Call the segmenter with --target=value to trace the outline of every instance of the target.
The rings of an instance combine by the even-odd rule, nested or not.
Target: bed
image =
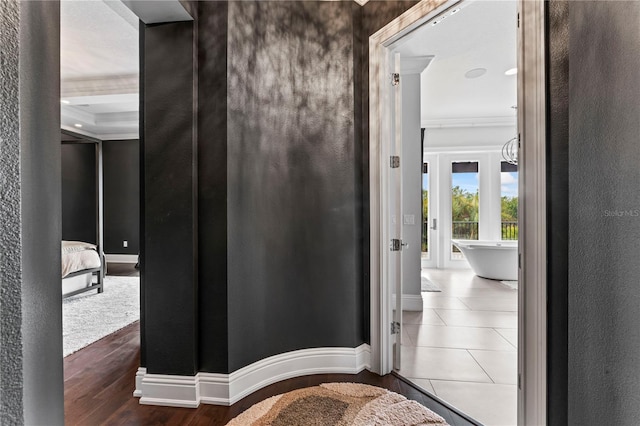
[[[64,298],[79,294],[87,291],[96,290],[98,294],[103,292],[103,279],[105,274],[104,259],[97,245],[79,241],[62,241],[61,247],[62,251],[61,261],[62,267],[62,294]]]

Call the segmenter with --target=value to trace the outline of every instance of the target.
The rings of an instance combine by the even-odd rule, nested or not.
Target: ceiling
[[[61,123],[63,129],[105,140],[138,138],[139,108],[139,89],[138,18],[119,0],[74,1],[66,0],[61,2]]]
[[[476,0],[464,2],[456,13],[450,13],[435,25],[430,22],[403,38],[395,48],[403,59],[417,57],[431,57],[427,67],[421,74],[421,119],[423,127],[464,127],[478,125],[515,125],[517,94],[517,75],[505,75],[505,71],[516,67],[516,21],[517,17],[516,2],[507,0],[497,1]],[[487,72],[476,78],[465,78],[467,71],[482,68]]]
[[[483,0],[469,0],[464,2],[457,13],[451,14],[437,24],[427,23],[400,41],[395,48],[404,59],[420,57],[426,69],[421,73],[421,119],[423,127],[461,127],[477,125],[514,125],[516,113],[513,107],[517,103],[516,75],[507,76],[503,72],[516,66],[516,2],[512,0],[491,1]],[[84,1],[62,0],[61,5],[61,90],[62,128],[101,139],[129,139],[138,137],[139,107],[138,17],[119,0],[102,0]],[[486,68],[486,74],[476,78],[466,78],[464,73],[477,68]]]

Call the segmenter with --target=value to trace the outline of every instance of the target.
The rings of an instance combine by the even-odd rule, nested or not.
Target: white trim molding
[[[366,343],[356,348],[323,348],[303,349],[273,356],[259,361],[228,374],[198,373],[194,376],[187,376],[148,374],[145,368],[140,368],[136,374],[135,380],[136,388],[132,396],[140,398],[140,404],[195,408],[200,404],[231,405],[254,392],[273,383],[294,377],[317,374],[356,374],[370,367],[370,347]]]
[[[369,119],[370,128],[369,151],[370,171],[369,175],[370,189],[370,279],[371,311],[370,319],[371,333],[371,371],[384,375],[391,371],[393,361],[391,352],[392,342],[389,327],[391,316],[389,311],[390,291],[388,280],[389,268],[389,230],[383,224],[389,223],[387,199],[388,199],[388,164],[390,152],[389,144],[383,142],[390,132],[388,90],[389,51],[388,46],[418,26],[441,13],[458,2],[458,0],[423,0],[394,20],[369,38],[369,104],[370,108]]]
[[[138,255],[132,254],[105,254],[105,258],[108,263],[134,263],[132,264],[138,263]]]
[[[423,311],[423,299],[421,295],[403,294],[402,297],[402,307],[403,311],[410,311],[414,312],[419,311]],[[395,294],[391,297],[392,306],[395,306],[396,300]]]
[[[429,129],[439,128],[467,128],[490,127],[509,127],[517,125],[517,115],[512,116],[496,117],[480,117],[458,118],[446,118],[434,119],[422,118],[421,121],[422,127]]]
[[[539,425],[547,423],[547,237],[546,214],[546,141],[545,5],[543,0],[518,0],[519,24],[518,33],[518,118],[521,141],[518,155],[521,180],[519,184],[520,199],[519,216],[519,254],[521,258],[519,274],[520,286],[518,308],[518,425]]]

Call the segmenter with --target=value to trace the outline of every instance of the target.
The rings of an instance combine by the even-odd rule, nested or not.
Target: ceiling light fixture
[[[480,77],[485,74],[487,70],[484,68],[475,68],[477,69],[472,69],[468,71],[465,73],[465,77],[469,79],[472,79]]]
[[[78,128],[82,128],[83,127],[82,124],[77,123],[73,125]]]
[[[446,12],[439,16],[431,22],[434,26],[441,22],[449,16],[451,16],[457,13],[461,10],[460,8],[456,8],[449,11],[451,12]]]
[[[502,148],[502,156],[505,161],[510,164],[518,166],[518,147],[519,149],[518,137],[516,136],[505,143]]]
[[[432,25],[436,25],[441,22],[445,19],[446,19],[448,15],[444,14],[437,19],[432,22]]]
[[[70,104],[70,101],[62,99],[61,102],[63,104]]]
[[[509,76],[517,74],[517,68],[512,68],[505,71],[505,75]]]

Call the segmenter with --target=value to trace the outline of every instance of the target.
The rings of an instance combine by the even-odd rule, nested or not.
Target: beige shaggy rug
[[[272,397],[256,404],[229,422],[227,426],[361,426],[390,426],[447,425],[443,418],[415,401],[407,399],[403,396],[375,386],[351,383],[326,383],[318,386],[301,389]]]

